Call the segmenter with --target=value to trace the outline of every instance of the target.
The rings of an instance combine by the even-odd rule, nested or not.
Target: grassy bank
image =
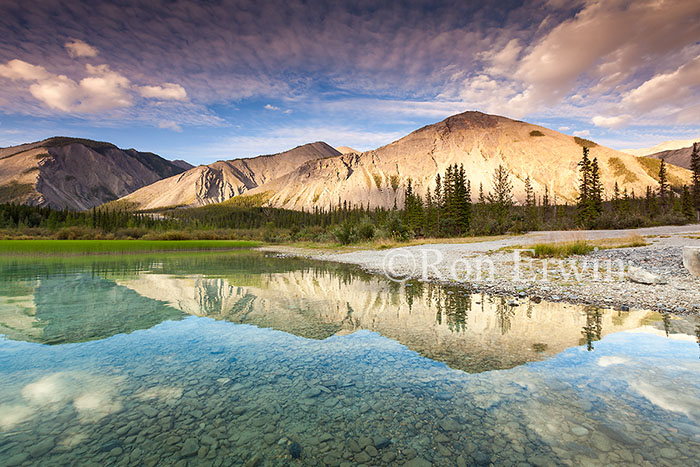
[[[526,248],[534,250],[533,256],[539,258],[544,258],[553,257],[562,258],[577,255],[584,255],[598,249],[626,248],[646,246],[647,242],[641,237],[636,235],[620,238],[615,238],[595,240],[578,240],[566,242],[542,243],[520,248]]]
[[[342,252],[349,252],[359,250],[381,250],[413,246],[435,244],[459,244],[474,243],[499,240],[511,237],[514,235],[495,235],[491,236],[456,237],[448,238],[415,238],[404,241],[397,241],[392,239],[380,238],[376,238],[369,240],[360,241],[356,243],[345,245],[336,241],[286,241],[274,243],[275,246],[281,246],[325,251]]]
[[[182,240],[178,241],[156,240],[45,240],[0,240],[0,255],[6,256],[23,255],[71,255],[94,254],[115,254],[184,251],[231,250],[231,249],[250,248],[258,246],[261,242],[237,240]]]

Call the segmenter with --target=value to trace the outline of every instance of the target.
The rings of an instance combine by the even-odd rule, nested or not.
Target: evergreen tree
[[[603,196],[603,191],[597,158],[590,160],[588,148],[583,147],[583,157],[578,165],[581,172],[577,207],[578,209],[579,221],[584,225],[589,227],[593,225],[599,217],[602,212]]]
[[[506,221],[513,203],[513,196],[512,191],[513,187],[509,173],[504,166],[499,165],[493,175],[493,191],[489,194],[488,199],[492,206],[496,218],[499,224],[499,230],[506,230]]]
[[[693,201],[691,193],[687,185],[684,185],[682,191],[680,203],[681,207],[681,211],[683,215],[688,221],[692,221],[695,217],[695,210],[693,205]]]
[[[696,211],[698,223],[700,220],[700,144],[696,142],[693,144],[693,148],[691,154],[690,169],[692,173],[691,189],[692,193],[693,204]]]
[[[529,176],[527,176],[525,180],[525,189],[526,197],[525,201],[526,211],[526,220],[528,227],[530,230],[534,229],[537,223],[537,214],[536,199],[533,187]]]
[[[661,162],[658,175],[659,183],[658,193],[661,206],[663,212],[665,212],[668,206],[669,202],[669,198],[670,186],[668,182],[666,165],[665,164],[665,160],[661,158]]]
[[[590,186],[591,164],[589,157],[589,151],[587,147],[583,147],[583,155],[581,160],[578,164],[580,173],[579,192],[577,199],[578,204],[579,216],[580,221],[584,224],[588,224],[589,219],[590,193]]]

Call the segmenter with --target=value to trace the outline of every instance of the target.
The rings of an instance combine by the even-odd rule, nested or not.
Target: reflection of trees
[[[511,320],[515,315],[515,306],[509,304],[505,297],[499,297],[495,299],[497,300],[496,313],[500,330],[502,335],[504,335],[511,330]]]
[[[471,294],[467,293],[462,289],[457,287],[451,288],[440,286],[433,286],[432,284],[427,286],[427,302],[436,307],[436,322],[441,325],[444,319],[449,329],[454,332],[461,332],[466,331],[467,327],[466,323],[468,314],[471,309]],[[423,287],[419,290],[423,295]]]
[[[594,350],[592,343],[601,339],[602,333],[602,316],[603,314],[601,310],[595,307],[588,306],[585,308],[586,318],[586,323],[582,329],[583,341],[586,343],[588,352]]]
[[[695,331],[696,338],[699,348],[700,346],[700,324],[698,324],[697,326],[696,324]]]
[[[417,298],[419,299],[423,297],[424,293],[424,287],[423,283],[419,282],[412,282],[406,284],[405,290],[407,303],[409,307],[409,311],[411,311],[415,299]]]
[[[670,330],[671,325],[671,321],[670,316],[668,313],[661,313],[662,320],[664,328],[665,333],[668,338]]]

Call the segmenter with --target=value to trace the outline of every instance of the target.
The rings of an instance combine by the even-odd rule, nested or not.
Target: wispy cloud
[[[71,58],[86,57],[94,57],[98,55],[98,51],[96,48],[81,40],[75,39],[65,43],[64,46]]]
[[[455,0],[440,2],[400,0],[389,5],[375,2],[300,0],[252,2],[236,0],[203,3],[181,0],[144,2],[124,0],[118,6],[106,0],[66,2],[47,0],[29,10],[18,0],[0,2],[0,29],[5,31],[0,49],[0,110],[5,113],[57,118],[70,114],[99,125],[145,122],[154,127],[172,121],[186,132],[191,124],[218,126],[254,122],[258,118],[277,124],[307,126],[300,119],[315,121],[330,113],[346,116],[350,128],[383,128],[385,123],[405,122],[405,129],[467,110],[478,110],[517,118],[541,120],[559,118],[557,125],[570,128],[590,127],[594,136],[641,127],[697,126],[700,119],[700,91],[697,79],[700,56],[700,4],[695,0],[618,0],[466,2]],[[253,146],[240,139],[243,153]]]

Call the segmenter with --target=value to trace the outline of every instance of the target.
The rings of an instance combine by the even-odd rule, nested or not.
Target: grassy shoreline
[[[212,251],[223,251],[237,249],[252,248],[262,245],[259,241],[229,240],[45,240],[0,240],[0,256],[35,256],[56,255],[65,256],[111,254],[132,254],[161,252]]]

